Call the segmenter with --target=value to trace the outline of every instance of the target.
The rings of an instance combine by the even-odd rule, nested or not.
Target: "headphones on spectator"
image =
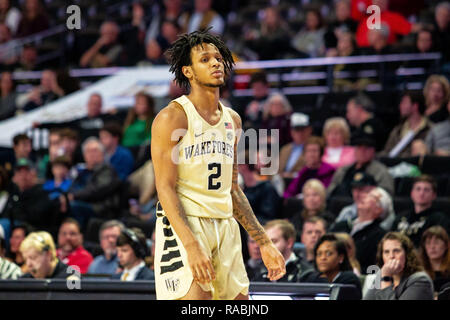
[[[139,258],[144,259],[147,255],[147,248],[143,245],[134,231],[130,229],[126,228],[123,231],[122,230],[123,234],[127,236],[132,242],[130,245],[132,248],[137,258]]]
[[[50,250],[50,246],[46,243],[45,242],[44,238],[41,236],[36,234],[35,237],[38,241],[40,241],[43,245],[42,251],[45,252],[49,251]]]

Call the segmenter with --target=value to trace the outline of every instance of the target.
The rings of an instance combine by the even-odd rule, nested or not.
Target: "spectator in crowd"
[[[414,45],[408,51],[412,53],[427,53],[439,51],[438,46],[434,37],[433,31],[427,28],[422,28],[424,29],[419,30],[415,36]],[[429,60],[430,61],[425,60],[423,61],[413,61],[405,62],[404,67],[420,67],[424,68],[428,70],[433,67],[433,61]]]
[[[450,156],[450,100],[447,104],[447,108],[449,115],[446,120],[433,126],[428,133],[425,139],[425,143],[426,147],[428,153],[440,156]]]
[[[8,201],[9,195],[9,191],[10,179],[6,170],[0,165],[0,232],[6,240],[10,235],[6,232],[10,232],[10,222],[8,218],[4,217],[3,212],[5,211],[6,205]]]
[[[410,197],[413,203],[414,207],[408,211],[402,212],[398,215],[393,225],[393,231],[397,231],[407,235],[411,240],[416,248],[419,247],[423,232],[432,226],[439,225],[445,228],[449,233],[450,229],[450,220],[445,213],[433,207],[433,203],[437,196],[437,184],[434,178],[428,175],[421,175],[415,179],[411,190]]]
[[[428,119],[424,115],[425,108],[423,96],[419,93],[407,92],[403,94],[400,103],[399,108],[401,119],[401,123],[394,127],[391,132],[384,148],[380,155],[387,155],[390,157],[410,157],[416,155],[412,153],[413,141],[417,139],[424,140],[432,125]]]
[[[427,273],[433,281],[434,292],[440,292],[442,287],[446,284],[450,282],[450,242],[449,237],[445,229],[440,226],[432,226],[423,233],[419,252],[421,260]]]
[[[322,161],[325,145],[322,138],[313,136],[306,141],[303,146],[304,167],[298,172],[298,174],[289,185],[284,193],[284,198],[294,197],[300,193],[305,183],[310,179],[316,179],[320,181],[326,189],[329,185],[335,171],[334,167],[325,162]]]
[[[397,42],[399,36],[403,36],[407,35],[411,32],[416,32],[421,26],[417,24],[412,24],[405,18],[401,14],[388,10],[389,0],[373,0],[371,5],[377,5],[380,9],[380,22],[383,27],[387,30],[389,30],[389,34],[387,44],[391,45]],[[373,31],[371,27],[372,22],[370,16],[366,16],[366,18],[362,19],[359,24],[357,29],[356,36],[357,42],[359,47],[365,47],[369,46],[369,35],[370,31]]]
[[[98,137],[99,131],[104,125],[106,122],[113,121],[119,121],[121,116],[120,112],[116,114],[102,113],[103,101],[102,97],[100,93],[94,92],[89,97],[86,106],[86,116],[66,122],[59,122],[55,123],[51,122],[45,123],[33,123],[34,127],[50,129],[55,128],[71,128],[77,132],[80,139],[80,143],[82,143],[89,137],[93,136]]]
[[[134,164],[134,160],[133,156],[130,151],[126,148],[119,145],[121,140],[122,132],[122,127],[119,123],[115,122],[108,122],[100,131],[100,140],[105,149],[105,156],[106,162],[115,169],[118,175],[121,180],[125,180],[132,171]]]
[[[350,125],[353,127],[352,136],[360,134],[365,134],[370,135],[376,140],[376,151],[381,151],[385,144],[386,138],[386,134],[383,123],[374,115],[375,109],[374,103],[370,99],[369,97],[362,93],[360,93],[353,97],[348,101],[346,111],[346,117]]]
[[[19,38],[28,36],[35,33],[43,31],[49,28],[49,21],[46,13],[44,8],[42,4],[39,0],[26,0],[25,3],[24,8],[22,11],[23,14],[19,23],[16,36]]]
[[[146,43],[145,48],[145,60],[139,62],[139,66],[148,65],[162,65],[167,63],[164,53],[177,38],[180,33],[180,27],[176,21],[172,20],[164,20],[161,27],[161,32],[155,39],[151,39]]]
[[[9,67],[16,72],[19,71],[36,71],[40,70],[40,66],[38,63],[38,51],[36,47],[32,44],[25,44],[22,49],[19,60]],[[21,80],[20,83],[30,83],[30,80]]]
[[[350,284],[356,286],[357,292],[353,298],[358,299],[362,299],[361,288],[361,284],[358,276],[353,273],[347,252],[346,244],[333,234],[326,234],[320,238],[315,247],[314,252],[315,257],[314,264],[316,270],[321,274],[317,277],[316,282],[321,282],[324,280],[329,283]]]
[[[62,140],[60,130],[55,128],[49,130],[48,139],[48,153],[44,154],[38,161],[37,164],[38,174],[38,178],[44,180],[48,180],[53,178],[53,175],[51,171],[51,162],[57,158],[64,155],[64,151],[62,147]],[[71,156],[67,156],[70,161]]]
[[[6,71],[1,73],[0,84],[0,89],[1,93],[0,100],[0,121],[13,117],[15,114],[17,109],[16,100],[18,96],[15,90],[16,84],[12,77],[12,73]]]
[[[394,181],[392,177],[389,173],[387,167],[383,164],[375,159],[375,150],[376,142],[372,135],[364,134],[359,134],[353,137],[353,144],[355,147],[355,163],[352,165],[339,168],[334,175],[332,180],[327,190],[327,197],[329,198],[333,196],[351,196],[351,183],[353,180],[356,173],[365,173],[373,176],[377,185],[385,190],[392,195],[394,194]]]
[[[405,235],[397,232],[389,232],[383,238],[378,245],[377,254],[377,263],[380,268],[379,275],[376,279],[382,281],[379,284],[375,283],[364,296],[364,300],[433,300],[433,282],[425,271],[414,248],[412,241]]]
[[[2,67],[2,71],[4,69],[10,69],[16,62],[20,54],[20,48],[18,45],[17,41],[12,39],[12,36],[9,27],[5,24],[0,22],[0,44],[2,48],[0,55],[0,67]]]
[[[145,237],[141,230],[136,228],[130,229],[123,229],[116,242],[119,261],[120,266],[124,268],[121,273],[113,275],[111,279],[119,279],[122,281],[153,280],[154,280],[154,272],[147,267],[146,268],[144,258],[149,255]]]
[[[323,135],[326,144],[323,156],[322,157],[322,161],[327,163],[337,169],[343,166],[353,164],[355,160],[354,153],[354,147],[348,145],[350,142],[350,129],[344,118],[340,117],[334,117],[326,120],[323,129]]]
[[[374,189],[377,185],[374,178],[369,174],[363,173],[356,173],[353,177],[353,179],[350,185],[352,194],[353,203],[343,208],[335,220],[335,222],[347,221],[351,221],[357,218],[357,209],[358,203],[360,203],[367,193]]]
[[[152,96],[143,92],[135,94],[135,105],[129,110],[124,123],[124,131],[122,141],[122,145],[126,147],[136,147],[141,145],[147,141],[151,141],[151,127],[155,115],[154,106],[154,100]]]
[[[12,142],[13,148],[13,152],[4,153],[0,160],[1,164],[8,174],[9,179],[12,177],[14,168],[18,159],[22,158],[29,159],[34,159],[34,155],[32,153],[32,146],[30,137],[25,134],[19,133],[13,137]]]
[[[123,49],[120,53],[120,65],[134,66],[145,57],[145,40],[146,24],[145,9],[143,3],[136,1],[131,4],[131,23],[121,27],[121,37],[124,41]]]
[[[11,236],[9,240],[9,249],[6,254],[6,258],[20,267],[23,273],[27,273],[26,267],[25,260],[20,250],[20,246],[22,242],[30,232],[30,228],[25,225],[17,225],[12,228],[11,232]]]
[[[90,218],[95,217],[103,219],[111,219],[116,217],[120,209],[120,193],[121,181],[114,169],[105,163],[104,158],[105,149],[99,140],[94,137],[90,137],[84,142],[82,148],[85,161],[85,169],[79,171],[77,176],[74,180],[68,194],[68,198],[70,202],[70,213],[80,224],[83,232]],[[64,206],[65,198],[60,198]]]
[[[71,163],[69,158],[65,156],[60,156],[51,162],[51,168],[53,179],[46,181],[43,186],[43,189],[49,193],[50,200],[57,199],[62,195],[66,194],[69,190],[72,184],[72,180],[69,175],[69,172],[71,168]]]
[[[16,279],[22,275],[22,272],[19,266],[9,260],[5,258],[6,243],[2,233],[0,231],[0,280],[7,279],[11,280],[15,280]]]
[[[257,155],[256,164],[251,163],[249,153],[249,151],[246,151],[245,164],[239,164],[239,172],[243,177],[245,186],[243,190],[256,216],[261,224],[264,224],[268,221],[276,218],[280,207],[281,201],[275,188],[267,177],[261,175],[260,171],[262,167],[259,154]]]
[[[279,141],[276,143],[281,147],[290,142],[291,142],[290,127],[290,118],[292,111],[292,106],[284,95],[280,93],[274,93],[269,96],[265,103],[263,107],[263,113],[262,124],[261,128],[268,130],[267,136],[269,140],[269,144],[271,143],[270,136],[271,138],[270,131],[273,130],[278,130],[279,134]]]
[[[264,227],[267,233],[267,234],[274,244],[284,257],[286,265],[286,274],[276,282],[309,282],[318,276],[310,264],[305,261],[302,257],[298,257],[294,252],[293,248],[296,237],[296,232],[294,227],[289,221],[278,219],[267,222]],[[256,277],[254,281],[269,281],[266,269],[263,273]]]
[[[211,27],[210,32],[216,34],[221,35],[225,28],[225,22],[221,16],[216,11],[212,9],[212,0],[194,0],[194,8],[193,12],[186,12],[181,15],[180,20],[180,24],[182,27],[182,33],[190,33],[199,30],[205,30]]]
[[[358,217],[352,221],[343,221],[335,224],[330,232],[345,232],[350,234],[355,242],[356,250],[356,256],[361,266],[361,272],[366,275],[368,267],[376,263],[376,249],[379,242],[386,232],[380,225],[381,221],[387,216],[392,205],[392,200],[389,194],[381,188],[377,187],[367,193],[358,205],[357,210]]]
[[[388,42],[390,31],[387,25],[383,24],[379,29],[374,29],[369,31],[367,36],[368,40],[369,47],[361,48],[360,53],[364,55],[379,55],[395,53],[392,47]],[[390,67],[394,64],[391,63],[387,63],[386,66]]]
[[[56,74],[53,70],[47,70],[49,69],[43,71],[41,76],[40,85],[32,89],[27,98],[27,101],[23,108],[25,111],[29,111],[45,105],[51,102],[56,100],[65,95],[64,91],[59,85],[57,81]]]
[[[0,23],[2,23],[6,24],[10,31],[13,36],[15,35],[18,29],[19,25],[22,15],[20,11],[20,10],[15,7],[13,7],[10,0],[0,0]]]
[[[450,90],[450,86],[449,82],[445,76],[441,75],[431,75],[427,80],[424,87],[423,92],[425,99],[425,106],[426,104],[425,114],[431,122],[436,123],[441,122],[447,120],[449,113],[446,109],[446,105],[449,100]]]
[[[79,145],[80,140],[78,132],[76,130],[68,128],[63,128],[59,131],[60,139],[60,144],[59,149],[54,155],[58,156],[62,155],[66,156],[70,159],[72,164],[78,164],[83,162],[83,158],[80,146]]]
[[[349,0],[339,0],[335,2],[335,9],[334,11],[336,18],[328,25],[327,30],[324,36],[325,45],[327,49],[332,48],[336,48],[338,45],[338,40],[343,33],[349,34],[350,35],[355,33],[357,28],[358,23],[351,18],[351,9]]]
[[[83,246],[83,235],[79,223],[75,220],[71,218],[67,218],[61,224],[58,235],[58,242],[57,257],[65,264],[77,267],[82,274],[85,274],[93,260],[92,256]]]
[[[183,11],[182,2],[181,0],[163,0],[162,4],[159,10],[159,14],[151,16],[151,21],[146,33],[145,42],[147,43],[151,40],[155,40],[160,33],[161,35],[161,28],[163,21],[177,21],[181,15]]]
[[[334,216],[326,210],[326,189],[321,181],[313,178],[306,181],[302,189],[303,203],[303,207],[302,211],[297,213],[292,216],[291,221],[294,225],[296,230],[303,230],[303,222],[313,217],[318,217],[322,218],[326,221],[328,226],[334,220]]]
[[[325,47],[324,36],[326,31],[321,13],[317,10],[313,9],[309,9],[306,13],[305,23],[305,27],[303,28],[292,38],[291,43],[292,47],[294,48],[302,54],[306,54],[311,57],[324,56],[325,52]]]
[[[10,228],[17,224],[26,224],[39,230],[45,230],[54,234],[61,220],[60,208],[59,201],[51,201],[47,193],[37,181],[36,170],[30,160],[23,158],[18,159],[14,169],[14,175],[12,180],[14,184],[11,190],[4,210],[2,216],[9,219],[11,223]]]
[[[333,84],[335,91],[347,91],[348,89],[355,90],[362,90],[367,82],[367,79],[358,77],[357,73],[360,69],[360,66],[357,64],[337,64],[332,68],[336,75],[340,72],[348,72],[351,74],[345,78],[335,77]],[[336,47],[328,49],[326,53],[326,57],[347,57],[359,55],[361,51],[357,48],[356,43],[354,38],[354,34],[349,31],[340,31],[338,34],[337,43]]]
[[[112,21],[104,21],[100,28],[100,36],[93,46],[91,47],[81,56],[79,64],[82,68],[88,67],[99,68],[103,67],[116,66],[120,64],[121,54],[123,50],[123,46],[119,42],[119,37],[120,29],[116,22]]]
[[[305,255],[304,257],[309,264],[314,265],[314,249],[319,239],[325,234],[327,229],[327,225],[326,220],[322,218],[317,216],[313,216],[305,220],[302,227],[300,240],[305,247]]]
[[[290,129],[292,140],[292,142],[282,147],[280,151],[279,162],[279,172],[282,177],[287,178],[295,178],[300,170],[302,169],[305,163],[304,158],[304,143],[311,137],[312,131],[312,127],[310,123],[309,116],[305,114],[296,112],[291,115]]]
[[[255,278],[265,271],[265,267],[261,257],[260,249],[256,241],[254,241],[251,237],[247,237],[247,245],[248,249],[249,257],[245,264],[247,273],[248,276],[250,281],[255,281]]]
[[[89,274],[107,274],[111,275],[116,274],[119,266],[119,259],[117,253],[117,248],[116,244],[119,237],[121,233],[125,228],[124,224],[117,220],[110,220],[103,223],[100,228],[99,233],[100,245],[103,251],[103,254],[96,257],[90,265],[88,271]]]
[[[344,242],[347,250],[347,254],[351,265],[353,270],[352,271],[358,276],[362,275],[361,274],[361,267],[359,262],[356,257],[356,248],[355,243],[352,237],[347,233],[335,233],[335,235],[339,240]]]
[[[267,75],[263,72],[256,72],[251,75],[249,86],[252,92],[252,99],[245,109],[242,115],[243,119],[243,129],[246,130],[250,128],[257,130],[261,128],[263,115],[263,111],[266,99],[268,98],[270,90],[270,83],[268,82]]]
[[[20,250],[25,259],[28,272],[21,277],[23,278],[46,279],[57,279],[80,280],[79,274],[70,269],[69,266],[63,263],[58,259],[54,242],[52,237],[49,233],[42,231],[38,232],[33,232],[28,235],[22,243],[20,247]]]
[[[434,36],[441,52],[443,56],[442,61],[447,64],[450,60],[450,3],[447,1],[443,1],[436,5],[434,12],[434,19],[433,24]]]
[[[251,28],[246,32],[244,33],[245,45],[247,47],[256,53],[258,60],[267,60],[282,59],[291,48],[289,44],[289,40],[291,35],[291,32],[287,23],[280,15],[278,8],[274,6],[263,8],[263,15],[257,29]]]

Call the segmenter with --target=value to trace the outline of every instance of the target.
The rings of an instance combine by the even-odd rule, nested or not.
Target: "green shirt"
[[[142,120],[136,119],[131,125],[127,127],[124,133],[122,141],[122,145],[126,147],[131,147],[140,145],[147,140],[151,140],[151,134],[150,130],[146,131],[146,120]]]

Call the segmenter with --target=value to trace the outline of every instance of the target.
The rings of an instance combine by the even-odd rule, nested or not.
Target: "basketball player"
[[[155,274],[157,299],[248,299],[249,282],[243,261],[238,221],[259,245],[263,261],[268,270],[268,279],[279,280],[285,273],[285,260],[273,244],[256,218],[244,194],[238,185],[237,144],[239,138],[236,133],[241,127],[241,120],[237,113],[219,102],[219,88],[224,85],[226,76],[231,72],[234,63],[230,51],[219,38],[206,32],[195,32],[180,36],[166,53],[178,85],[191,89],[190,94],[174,100],[159,113],[153,122],[151,151],[159,200],[156,227]]]

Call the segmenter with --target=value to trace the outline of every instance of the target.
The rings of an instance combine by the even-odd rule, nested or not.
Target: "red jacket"
[[[380,18],[381,24],[385,24],[389,26],[389,31],[388,44],[394,44],[397,40],[397,35],[406,35],[411,32],[412,24],[405,18],[401,15],[397,13],[388,11],[380,12]],[[368,17],[361,21],[357,29],[356,36],[356,40],[359,47],[369,47],[368,36],[369,31],[367,24],[367,20],[370,18]]]
[[[70,266],[76,266],[80,268],[80,272],[84,275],[87,271],[89,266],[93,260],[93,258],[91,254],[86,250],[85,250],[83,246],[79,246],[67,256],[65,257],[62,256],[62,251],[61,249],[57,249],[57,255],[60,260],[64,263]]]

